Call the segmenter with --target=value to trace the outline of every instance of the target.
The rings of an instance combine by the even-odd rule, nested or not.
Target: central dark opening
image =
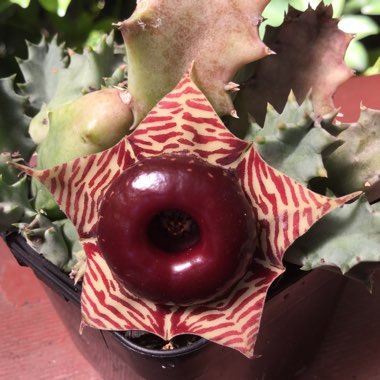
[[[182,210],[174,209],[167,210],[164,210],[156,214],[152,219],[148,226],[148,236],[152,244],[164,251],[173,252],[183,251],[192,247],[199,241],[200,235],[200,230],[198,225],[192,216]]]

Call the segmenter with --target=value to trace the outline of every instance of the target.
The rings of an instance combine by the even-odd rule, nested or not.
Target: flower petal
[[[102,195],[115,178],[119,176],[126,168],[135,162],[135,156],[126,138],[115,146],[103,152],[74,160],[54,167],[52,169],[38,170],[23,166],[13,162],[12,165],[41,181],[53,195],[58,204],[75,226],[81,239],[95,235],[95,229],[98,219],[98,207],[101,201]]]
[[[236,349],[248,357],[252,356],[267,291],[271,283],[283,272],[282,268],[273,267],[264,262],[257,262],[229,295],[224,299],[203,305],[184,307],[158,305],[148,300],[136,298],[119,283],[109,268],[100,251],[95,239],[90,239],[82,242],[87,256],[88,268],[85,273],[81,300],[82,304],[82,317],[85,324],[95,328],[109,330],[142,330],[150,332],[169,340],[178,334],[193,334],[201,336],[216,343]]]
[[[174,90],[161,100],[128,138],[138,159],[139,158],[174,152],[186,152],[195,154],[211,163],[226,166],[237,160],[250,144],[245,141],[236,138],[224,125],[205,96],[190,79],[190,74],[186,73]]]
[[[303,234],[317,221],[330,211],[357,197],[362,192],[358,192],[339,198],[329,198],[313,192],[265,163],[256,150],[252,146],[247,152],[237,169],[244,189],[250,198],[258,221],[259,237],[263,256],[262,260],[268,260],[275,266],[282,266],[282,261],[285,251],[297,238]]]

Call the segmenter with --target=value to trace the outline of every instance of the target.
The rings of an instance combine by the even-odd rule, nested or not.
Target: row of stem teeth
[[[140,19],[133,25],[136,25],[144,30],[147,26],[151,26],[155,28],[159,27],[161,24],[161,19],[157,18],[153,23],[151,22],[147,23]],[[224,91],[232,93],[240,91],[239,84],[231,81],[224,86]],[[120,94],[122,101],[126,104],[131,104],[132,98],[130,93],[126,90]],[[124,21],[112,24],[113,26],[119,29],[126,29],[126,22]],[[263,20],[262,16],[254,17],[254,26],[260,27],[259,26]],[[277,54],[272,50],[266,46],[265,47],[265,54],[266,56]],[[236,110],[232,109],[230,112],[230,116],[234,118],[239,118]],[[145,5],[145,1],[141,0],[137,2],[140,8]],[[192,61],[192,66],[194,63]],[[131,28],[131,26],[128,27]]]

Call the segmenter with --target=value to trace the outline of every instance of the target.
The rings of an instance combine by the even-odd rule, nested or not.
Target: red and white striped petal
[[[270,284],[283,272],[282,268],[277,268],[265,262],[257,261],[251,269],[228,296],[221,300],[199,306],[183,307],[158,305],[148,300],[137,298],[123,287],[112,273],[102,255],[95,239],[90,239],[82,242],[87,256],[88,268],[85,273],[82,294],[82,308],[83,322],[87,325],[95,328],[109,330],[144,330],[155,334],[167,340],[177,335],[186,333],[199,335],[218,344],[228,346],[239,351],[248,357],[252,357],[266,295]]]
[[[243,188],[250,198],[258,223],[259,242],[264,260],[268,260],[273,265],[281,267],[283,256],[286,250],[295,240],[306,232],[312,225],[329,212],[358,196],[360,192],[351,194],[338,198],[329,198],[313,192],[265,163],[253,146],[246,153],[237,169]]]
[[[14,163],[13,165],[28,174],[36,178],[44,184],[52,194],[60,207],[75,226],[81,239],[95,235],[95,229],[98,219],[98,208],[103,195],[114,179],[118,177],[125,169],[135,162],[135,156],[126,137],[115,146],[103,152],[84,157],[56,166],[51,169],[41,170],[37,170]]]
[[[159,102],[133,133],[128,137],[137,158],[159,155],[163,153],[186,152],[195,154],[213,164],[227,166],[239,159],[242,153],[250,146],[246,141],[236,138],[224,125],[205,96],[190,79],[190,74],[186,73],[175,89]]]

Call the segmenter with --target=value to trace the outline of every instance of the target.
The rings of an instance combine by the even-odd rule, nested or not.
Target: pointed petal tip
[[[348,201],[354,200],[361,196],[363,193],[363,191],[357,191],[350,194],[348,194],[339,198],[337,198],[337,202],[338,200],[341,205],[343,205],[345,203],[350,202]]]
[[[31,169],[26,166],[21,164],[20,164],[15,161],[11,160],[12,161],[7,161],[6,164],[15,168],[21,171],[25,171],[27,169]]]

